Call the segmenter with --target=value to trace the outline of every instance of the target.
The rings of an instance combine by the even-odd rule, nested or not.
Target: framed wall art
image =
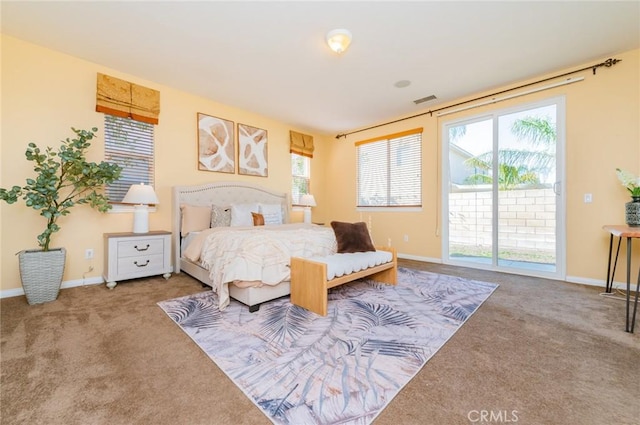
[[[230,173],[235,173],[235,146],[234,123],[231,121],[215,117],[201,113],[197,113],[198,131],[198,169],[200,170]]]
[[[267,161],[268,135],[266,130],[238,123],[238,174],[268,177],[268,165]]]

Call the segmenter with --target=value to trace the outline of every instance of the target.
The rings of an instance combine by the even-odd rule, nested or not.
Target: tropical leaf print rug
[[[184,331],[275,424],[369,424],[491,294],[499,285],[399,267],[397,287],[369,281],[358,281],[340,286],[329,292],[328,316],[322,317],[291,304],[288,296],[262,305],[257,313],[249,313],[246,306],[234,301],[221,313],[214,291],[209,291],[162,302],[158,304]]]

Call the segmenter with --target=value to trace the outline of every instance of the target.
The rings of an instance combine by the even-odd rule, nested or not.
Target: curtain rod
[[[451,109],[440,112],[438,112],[437,116],[443,116],[490,104],[495,103],[514,98],[523,96],[557,87],[575,83],[584,80],[584,77],[574,77],[544,86],[534,88],[529,90],[508,95],[498,98],[494,97],[488,100],[455,109]]]
[[[597,64],[561,74],[556,75],[533,82],[489,94],[447,106],[428,111],[418,114],[402,118],[373,126],[336,135],[336,139],[345,138],[349,135],[369,130],[425,115],[432,115],[437,112],[483,99],[505,93],[522,88],[527,87],[554,79],[570,75],[587,70],[592,70],[594,76],[598,67],[610,67],[622,61],[621,60],[610,58],[605,61]]]

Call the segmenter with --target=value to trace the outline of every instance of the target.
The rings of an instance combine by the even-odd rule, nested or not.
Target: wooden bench
[[[368,277],[373,280],[393,285],[397,285],[397,256],[395,248],[385,247],[375,247],[380,251],[387,251],[392,253],[392,261],[347,274],[327,280],[327,263],[296,257],[291,257],[291,303],[323,316],[327,316],[328,293],[329,289],[361,278]],[[337,256],[347,254],[333,254]]]

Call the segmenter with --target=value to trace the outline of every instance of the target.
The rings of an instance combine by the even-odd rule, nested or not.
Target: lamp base
[[[133,233],[149,233],[148,209],[148,205],[134,205],[134,209]]]
[[[311,223],[312,218],[311,207],[306,206],[308,207],[304,207],[303,219],[304,223],[308,224],[312,224]]]

